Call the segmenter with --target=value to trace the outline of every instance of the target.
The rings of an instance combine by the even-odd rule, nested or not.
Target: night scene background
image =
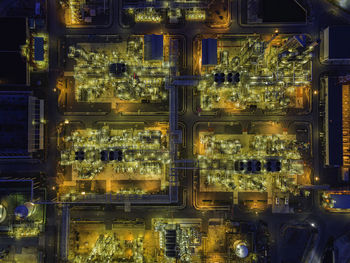
[[[350,255],[350,0],[0,0],[0,262],[9,263],[277,263],[350,263]]]

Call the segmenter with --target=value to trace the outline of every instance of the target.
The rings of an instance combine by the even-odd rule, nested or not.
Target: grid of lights
[[[111,166],[116,173],[131,174],[140,174],[147,175],[150,179],[158,177],[166,172],[166,167],[170,162],[169,152],[167,148],[168,143],[166,135],[159,130],[154,129],[140,130],[111,130],[106,127],[100,130],[90,130],[86,132],[74,131],[71,136],[64,137],[65,148],[61,153],[61,166],[72,165],[77,172],[80,178],[91,179],[98,175],[104,168],[107,165]]]
[[[170,66],[168,62],[157,61],[153,62],[143,61],[143,37],[136,37],[127,42],[128,48],[127,54],[123,54],[116,51],[107,54],[99,51],[86,51],[82,48],[70,47],[68,56],[78,62],[74,68],[74,73],[76,93],[76,97],[78,100],[84,95],[87,101],[95,101],[102,97],[110,97],[112,93],[115,98],[126,101],[138,101],[142,99],[148,99],[151,101],[163,101],[167,99],[167,93],[165,89],[165,77],[169,74]],[[119,72],[111,72],[112,66],[121,68]]]
[[[276,34],[268,41],[255,37],[251,37],[245,40],[240,51],[236,56],[230,53],[224,48],[220,48],[220,55],[219,64],[215,66],[208,66],[202,65],[201,69],[202,79],[198,85],[198,89],[201,94],[200,104],[202,109],[208,111],[218,108],[230,108],[234,110],[242,110],[249,109],[250,105],[255,105],[259,108],[270,111],[281,111],[290,108],[304,108],[303,96],[308,97],[308,92],[311,86],[311,79],[312,75],[311,70],[312,63],[311,62],[313,47],[313,43],[309,40],[303,50],[297,49],[302,46],[295,44],[294,38],[282,37],[278,40],[277,44],[272,45],[271,43],[280,36]]]
[[[309,144],[302,143],[282,135],[250,135],[249,143],[249,147],[243,147],[241,141],[232,135],[225,139],[221,136],[210,134],[203,134],[200,138],[200,142],[203,146],[204,150],[198,157],[201,177],[205,179],[205,184],[212,185],[222,185],[226,190],[231,191],[235,189],[241,191],[251,190],[265,192],[267,189],[267,178],[276,175],[276,187],[284,191],[296,191],[296,186],[293,175],[304,174],[304,166],[301,153],[309,150]]]

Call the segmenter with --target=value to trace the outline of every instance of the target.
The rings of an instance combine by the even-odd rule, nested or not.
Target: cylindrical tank
[[[0,204],[0,223],[4,222],[7,217],[7,211],[4,205]]]
[[[236,256],[240,258],[245,258],[247,257],[249,252],[248,253],[248,248],[246,242],[239,240],[234,243],[234,248]]]
[[[31,202],[27,202],[22,205],[20,205],[16,207],[14,212],[16,217],[23,219],[29,217],[34,214],[35,210],[35,205]]]

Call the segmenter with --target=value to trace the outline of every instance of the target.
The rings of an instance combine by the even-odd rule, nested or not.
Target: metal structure
[[[252,36],[245,38],[233,38],[223,36],[217,39],[218,43],[217,48],[220,52],[220,59],[218,65],[208,65],[208,59],[202,59],[202,63],[199,67],[201,72],[202,78],[198,86],[201,95],[200,100],[200,106],[203,110],[208,111],[218,109],[227,109],[239,111],[259,108],[263,110],[279,112],[284,112],[288,109],[294,108],[306,111],[305,106],[308,103],[303,102],[303,93],[307,94],[311,84],[312,78],[312,64],[311,59],[315,45],[307,35],[282,36],[276,33],[271,38],[266,40],[259,36]],[[221,42],[243,43],[240,50],[222,46]],[[204,41],[209,39],[202,39],[202,52],[208,53],[208,48]],[[212,50],[211,53],[216,54]]]

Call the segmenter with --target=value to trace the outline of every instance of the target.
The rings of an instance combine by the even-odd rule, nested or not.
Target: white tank
[[[0,204],[0,223],[4,222],[7,217],[7,211],[4,205]]]
[[[237,242],[235,242],[235,253],[237,257],[241,258],[245,258],[247,257],[249,252],[248,249],[248,248],[245,242],[241,241]]]
[[[28,210],[28,217],[34,214],[36,210],[36,207],[34,203],[30,202],[26,202],[25,204],[24,202],[24,206],[26,206]]]

